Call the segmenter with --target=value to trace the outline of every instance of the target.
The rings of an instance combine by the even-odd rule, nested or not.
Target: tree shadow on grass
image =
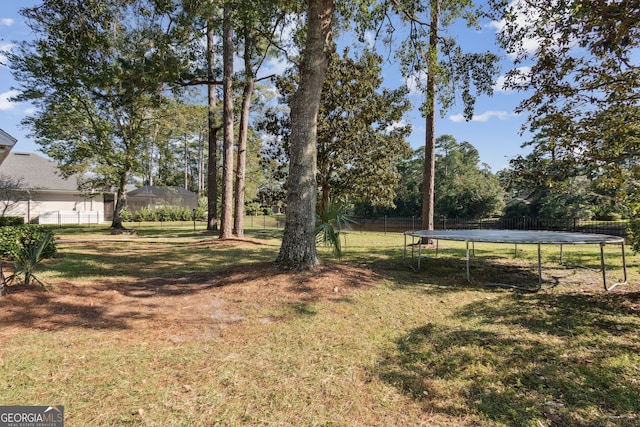
[[[173,327],[180,324],[197,326],[211,324],[236,323],[245,317],[246,312],[258,312],[268,306],[299,316],[311,316],[315,314],[314,303],[321,301],[345,302],[353,291],[373,287],[379,283],[379,277],[373,272],[348,265],[325,263],[317,270],[304,272],[282,271],[274,267],[271,262],[238,262],[238,247],[216,252],[217,269],[206,270],[207,260],[202,261],[206,265],[194,265],[194,253],[182,251],[168,253],[166,249],[148,248],[142,253],[129,246],[124,253],[103,252],[85,257],[76,254],[74,273],[86,267],[90,278],[74,282],[75,273],[66,275],[64,268],[58,271],[59,275],[70,279],[55,281],[52,293],[33,287],[17,287],[9,297],[0,298],[0,324],[32,329],[51,330],[69,327],[82,327],[94,329],[135,329]],[[271,251],[253,248],[245,251],[241,255],[261,259],[271,259]],[[102,280],[96,277],[107,270],[110,263],[117,267],[120,262],[126,262],[122,270]],[[162,270],[163,276],[142,269],[153,259],[155,264],[166,265]],[[196,248],[198,258],[207,256],[207,248]],[[56,270],[55,262],[47,267],[50,272]]]
[[[464,249],[452,249],[440,250],[437,257],[434,250],[422,252],[419,271],[417,257],[411,258],[410,253],[405,257],[402,250],[381,251],[386,258],[377,257],[370,266],[382,274],[393,277],[395,287],[404,289],[411,288],[420,289],[429,294],[444,294],[472,289],[482,290],[507,288],[528,291],[546,290],[561,286],[565,288],[582,288],[603,290],[602,273],[597,269],[591,269],[587,261],[595,259],[599,263],[599,254],[591,254],[584,256],[565,256],[565,264],[560,264],[551,259],[541,261],[542,284],[540,280],[537,259],[523,256],[514,257],[510,252],[498,255],[493,251],[476,250],[476,255],[471,257],[469,265],[469,273],[471,282],[467,281],[466,253]],[[607,285],[622,279],[622,268],[616,260],[610,259],[607,268]],[[630,272],[634,265],[628,256],[627,269]],[[568,261],[578,261],[578,265],[566,265]],[[378,250],[371,253],[379,254]]]
[[[447,294],[453,292],[465,292],[471,289],[490,289],[485,285],[500,283],[507,285],[515,285],[524,289],[535,289],[538,285],[538,277],[537,272],[532,265],[525,263],[514,265],[499,260],[485,259],[473,259],[470,268],[471,283],[467,282],[465,257],[443,255],[436,257],[423,257],[420,261],[420,270],[417,270],[417,261],[404,260],[400,258],[382,263],[377,263],[372,267],[382,274],[391,275],[394,279],[394,286],[398,288],[419,288],[430,294]],[[555,286],[557,282],[556,278],[544,277],[545,287]]]
[[[396,348],[383,356],[378,366],[379,377],[411,396],[428,412],[440,412],[453,416],[475,416],[484,422],[515,426],[539,425],[570,426],[640,426],[640,345],[637,336],[640,326],[638,311],[639,294],[615,295],[606,294],[586,295],[566,295],[505,293],[503,298],[471,302],[453,314],[453,323],[460,322],[458,326],[446,326],[429,323],[413,330],[396,341]]]

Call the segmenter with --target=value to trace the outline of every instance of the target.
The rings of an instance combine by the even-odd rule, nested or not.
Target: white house
[[[2,192],[0,196],[0,214],[8,216],[23,216],[26,222],[34,222],[54,224],[69,223],[78,223],[83,224],[104,222],[106,216],[112,215],[113,204],[105,201],[105,197],[102,193],[86,195],[81,193],[78,189],[77,177],[64,178],[54,162],[42,156],[32,153],[10,152],[16,140],[0,130],[0,150],[4,147],[11,145],[6,152],[0,151],[0,185]],[[13,190],[8,184],[20,184]],[[111,212],[105,212],[105,203],[107,211],[111,208]]]

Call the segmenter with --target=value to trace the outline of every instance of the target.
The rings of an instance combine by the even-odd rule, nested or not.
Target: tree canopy
[[[436,176],[435,207],[436,216],[446,218],[483,218],[501,214],[504,207],[504,191],[498,179],[486,166],[482,167],[477,149],[468,142],[458,142],[450,135],[442,135],[437,140]]]
[[[438,184],[435,189],[435,204],[434,217],[439,218],[484,218],[502,214],[505,203],[505,193],[499,178],[490,171],[486,165],[480,164],[479,153],[471,143],[464,141],[459,143],[452,135],[442,135],[437,140],[436,148],[435,179]],[[422,180],[418,178],[423,175],[424,161],[424,146],[414,152],[413,156],[398,163],[397,168],[402,177],[397,186],[396,209],[383,211],[388,214],[403,216],[417,216],[421,213],[422,193]],[[368,208],[365,206],[359,206],[360,210]]]
[[[472,119],[476,97],[485,94],[490,96],[493,92],[493,83],[498,71],[497,64],[498,56],[489,50],[479,53],[465,52],[449,32],[455,21],[465,21],[469,27],[477,27],[479,19],[482,13],[471,0],[430,0],[426,2],[402,1],[393,2],[393,9],[409,29],[409,35],[402,43],[396,54],[401,62],[404,75],[412,80],[425,97],[421,110],[426,118],[424,173],[423,178],[422,227],[431,230],[434,226],[433,222],[435,213],[436,111],[439,105],[442,116],[452,106],[458,92],[463,103],[464,117],[468,120]]]
[[[86,172],[90,167],[95,176],[87,182],[94,188],[108,190],[116,187],[118,194],[112,227],[122,227],[121,213],[126,201],[125,187],[133,171],[141,171],[140,153],[144,150],[146,138],[150,131],[149,121],[157,107],[164,102],[165,83],[173,79],[171,73],[178,69],[177,60],[168,48],[164,18],[173,11],[165,6],[149,0],[45,0],[41,5],[21,10],[35,36],[33,41],[22,42],[17,50],[8,54],[10,67],[20,85],[21,93],[17,99],[31,101],[37,111],[25,120],[37,142],[49,156],[56,160],[65,174]]]
[[[569,2],[552,2],[538,0],[523,2],[494,1],[494,6],[501,12],[503,28],[498,38],[504,48],[515,57],[515,68],[509,72],[505,87],[526,93],[526,98],[517,109],[529,114],[528,124],[531,130],[545,136],[535,141],[536,149],[549,154],[562,169],[573,171],[579,165],[587,168],[601,187],[621,189],[620,195],[631,195],[630,202],[640,209],[640,199],[638,195],[640,172],[640,58],[637,51],[640,46],[640,0],[613,1],[578,0]]]
[[[337,53],[333,54],[324,85],[318,117],[317,156],[317,180],[323,205],[328,205],[330,200],[344,202],[358,202],[366,200],[377,206],[392,206],[395,195],[395,188],[400,177],[395,166],[399,160],[409,154],[410,148],[405,138],[411,128],[402,123],[403,115],[410,106],[406,98],[406,88],[391,90],[382,88],[381,66],[382,58],[369,51],[364,52],[357,58],[352,58],[347,48],[341,58]],[[274,109],[267,116],[260,127],[273,135],[264,153],[266,163],[277,161],[284,170],[288,162],[290,125],[287,112],[280,109]],[[278,80],[278,86],[286,101],[296,86],[296,76],[290,74]]]

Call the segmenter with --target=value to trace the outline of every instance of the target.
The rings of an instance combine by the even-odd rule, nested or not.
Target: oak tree
[[[402,123],[403,114],[411,107],[406,97],[406,88],[395,89],[381,88],[383,80],[381,74],[382,58],[370,51],[365,51],[357,58],[351,57],[348,49],[344,50],[342,57],[334,53],[329,67],[324,85],[318,119],[317,154],[317,182],[320,194],[321,210],[332,201],[349,203],[366,201],[375,206],[392,207],[397,183],[400,178],[396,165],[399,160],[410,154],[410,148],[405,138],[412,128]],[[272,135],[264,152],[266,161],[279,161],[284,168],[288,163],[290,125],[286,112],[274,108],[261,124],[263,129]],[[285,101],[296,88],[296,76],[288,75],[278,80],[277,85]]]
[[[300,79],[297,89],[290,101],[291,115],[290,167],[287,182],[287,213],[282,243],[276,262],[282,269],[313,269],[320,263],[317,256],[315,237],[315,210],[317,189],[316,182],[316,153],[317,119],[325,76],[334,47],[332,40],[332,26],[335,9],[335,0],[308,0],[306,4],[306,19],[304,48],[301,53],[302,57],[298,67]]]
[[[526,97],[516,110],[528,114],[528,126],[533,132],[545,136],[534,141],[535,150],[553,160],[559,169],[570,171],[581,169],[602,188],[616,189],[636,210],[640,210],[640,107],[640,0],[610,1],[577,0],[569,2],[553,2],[534,0],[525,2],[493,1],[495,8],[500,14],[502,27],[498,40],[515,59],[514,68],[507,74],[506,87],[524,93]]]
[[[166,26],[170,20],[162,19],[174,13],[170,3],[147,0],[45,0],[40,5],[20,10],[34,34],[33,40],[20,43],[14,51],[8,53],[9,66],[19,86],[17,99],[31,102],[37,111],[24,121],[43,150],[58,163],[64,174],[94,172],[90,184],[105,191],[116,188],[117,198],[112,227],[122,228],[122,211],[126,202],[126,187],[132,174],[141,171],[140,152],[144,149],[150,127],[147,123],[156,108],[163,103],[166,82],[176,78],[171,74],[181,67],[169,46]]]

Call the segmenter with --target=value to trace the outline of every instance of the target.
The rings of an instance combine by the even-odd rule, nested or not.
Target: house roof
[[[176,187],[174,186],[168,187],[150,186],[146,185],[133,190],[128,192],[127,195],[129,197],[141,196],[148,197],[155,197],[178,196],[191,196],[196,194],[181,187]]]
[[[0,128],[0,165],[6,159],[9,153],[17,141],[17,140],[7,133]]]
[[[32,153],[10,153],[6,159],[0,165],[0,174],[21,178],[23,182],[24,189],[43,191],[49,191],[78,192],[77,178],[73,177],[65,179],[54,162],[42,156]]]

